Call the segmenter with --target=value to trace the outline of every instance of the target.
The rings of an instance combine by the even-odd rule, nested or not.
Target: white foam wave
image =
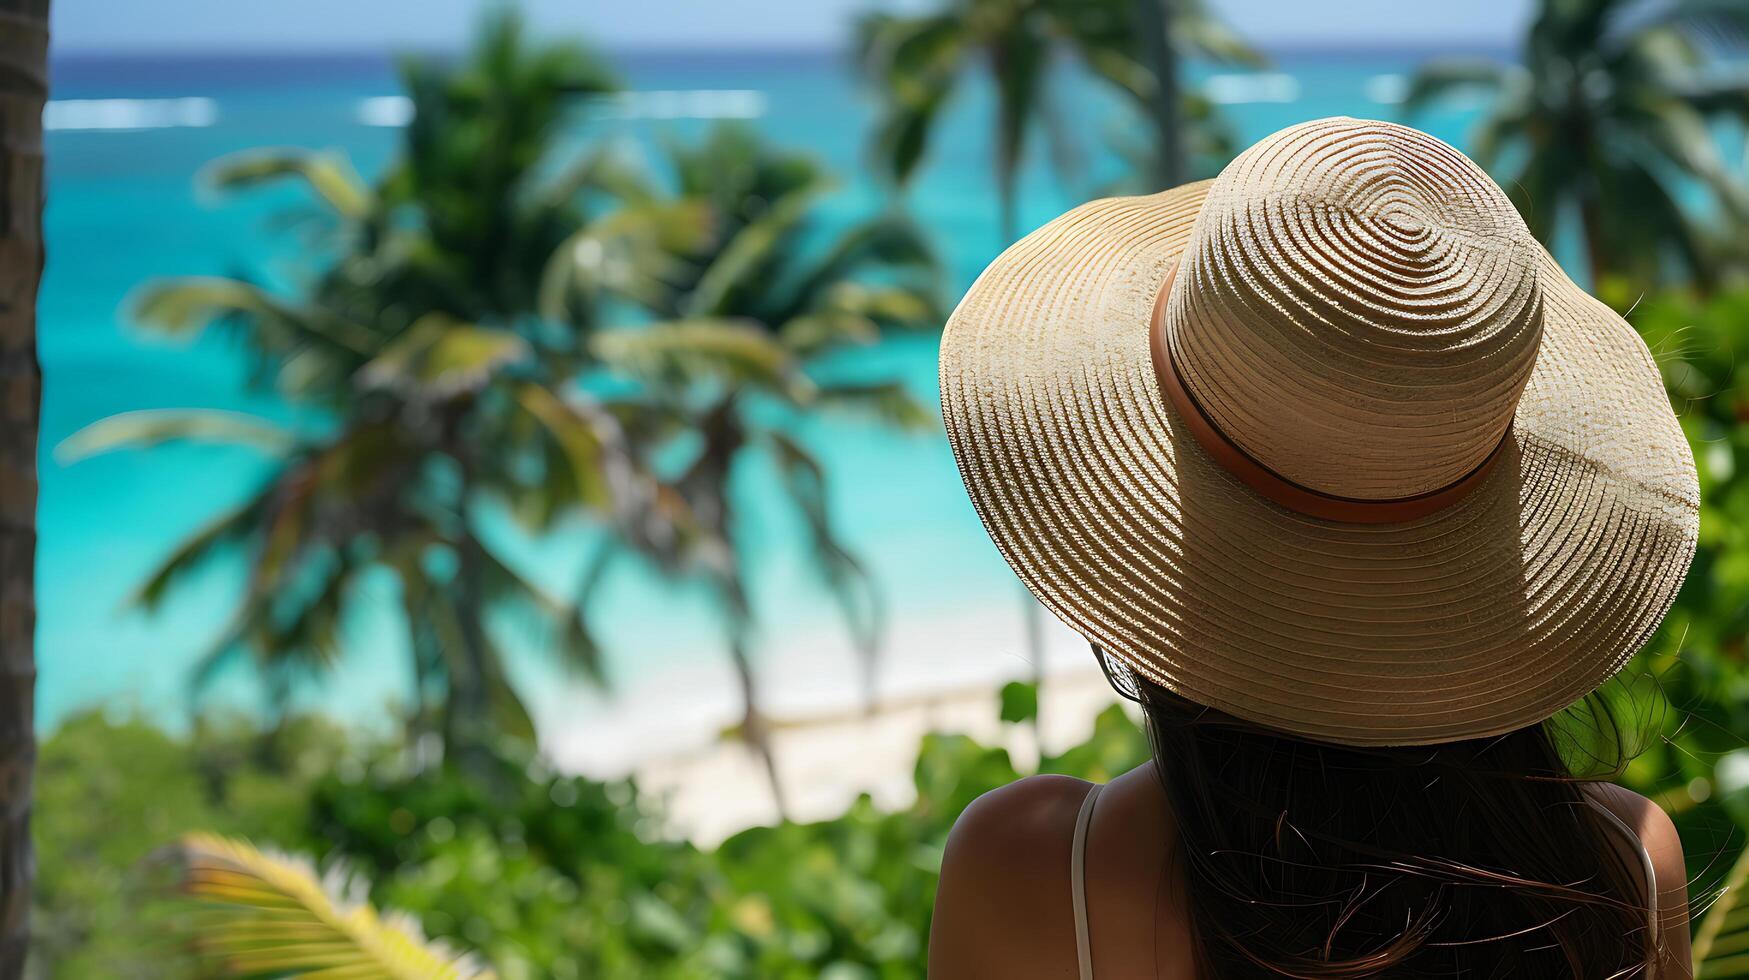
[[[706,89],[702,90],[656,90],[623,92],[603,100],[604,115],[619,118],[665,119],[748,119],[762,117],[766,111],[765,93],[755,90]]]
[[[1407,77],[1401,74],[1384,74],[1371,77],[1364,85],[1365,98],[1374,103],[1395,105],[1403,102],[1408,93],[1410,83]]]
[[[50,101],[44,108],[43,123],[45,130],[130,131],[182,127],[209,127],[217,121],[219,113],[216,101],[205,96],[161,99],[75,99]]]
[[[409,97],[398,95],[365,98],[359,102],[355,110],[355,118],[363,125],[377,127],[401,127],[406,125],[413,119],[414,105]]]
[[[593,113],[600,117],[622,119],[750,119],[762,117],[766,111],[766,98],[764,92],[753,90],[702,89],[698,90],[656,90],[623,92],[602,98],[595,103]],[[355,119],[362,125],[381,127],[401,127],[410,123],[415,110],[412,101],[403,95],[369,97],[361,100],[354,110]]]
[[[1291,75],[1280,73],[1250,73],[1246,74],[1222,74],[1211,76],[1205,84],[1205,93],[1210,100],[1219,104],[1271,103],[1291,103],[1299,100],[1301,89],[1299,81]]]

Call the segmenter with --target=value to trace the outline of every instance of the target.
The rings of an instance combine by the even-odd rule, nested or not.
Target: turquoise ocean
[[[152,277],[245,272],[289,285],[310,268],[288,223],[303,202],[292,188],[221,198],[196,184],[201,166],[228,153],[271,145],[341,149],[368,176],[391,161],[404,112],[390,59],[379,55],[67,56],[55,62],[48,125],[47,267],[40,300],[40,351],[45,375],[41,469],[37,726],[44,731],[82,707],[141,712],[174,727],[189,717],[188,671],[220,633],[239,590],[240,561],[219,560],[192,579],[155,615],[128,609],[127,596],[173,545],[262,481],[272,462],[242,448],[172,444],[72,461],[56,447],[82,427],[113,413],[154,408],[221,408],[293,425],[310,424],[252,381],[244,352],[220,333],[176,345],[142,333],[127,318],[129,292]],[[880,579],[893,620],[930,621],[978,608],[1015,609],[1016,586],[965,502],[944,436],[896,434],[844,419],[804,419],[795,424],[830,467],[834,517]],[[832,52],[616,53],[631,95],[578,124],[578,140],[616,139],[646,154],[661,138],[693,138],[718,119],[741,118],[777,142],[813,153],[844,178],[825,208],[827,223],[847,223],[885,206],[884,191],[861,172],[872,105],[842,57]],[[1221,106],[1243,144],[1296,121],[1333,114],[1401,119],[1396,102],[1420,54],[1400,51],[1288,51],[1256,74],[1198,67],[1192,76]],[[989,170],[989,92],[974,86],[954,107],[905,206],[931,231],[956,295],[1001,248]],[[633,568],[612,581],[595,614],[616,684],[657,672],[685,678],[686,664],[720,658],[711,611],[700,596],[674,591]],[[1042,139],[1022,182],[1021,221],[1028,230],[1105,188],[1122,171],[1111,141],[1146,137],[1135,115],[1090,81],[1067,69],[1056,90],[1079,165],[1065,180],[1049,166]],[[796,549],[800,530],[780,507],[769,475],[755,465],[738,475],[763,637],[830,630],[833,609]],[[333,673],[300,685],[297,698],[361,725],[378,721],[407,684],[387,581],[347,630],[347,654]],[[558,594],[569,590],[591,539],[583,527],[534,543],[494,520],[500,547]],[[841,370],[900,377],[935,402],[935,338],[899,338],[846,359]],[[568,709],[570,684],[532,642],[519,647],[516,672],[543,723]],[[1455,104],[1414,122],[1461,147],[1480,106]],[[232,671],[206,696],[210,701],[257,711],[262,698],[246,671]],[[854,671],[849,660],[822,669]]]

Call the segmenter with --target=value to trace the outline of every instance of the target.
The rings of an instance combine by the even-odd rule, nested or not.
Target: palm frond
[[[219,277],[187,277],[154,282],[139,290],[130,302],[135,317],[145,325],[172,336],[183,337],[196,334],[214,322],[230,317],[242,317],[288,338],[338,349],[354,355],[370,356],[378,346],[378,338],[367,329],[338,316],[307,313],[286,308],[258,287],[239,280]]]
[[[880,326],[869,317],[853,311],[841,309],[829,309],[792,318],[785,322],[778,332],[784,346],[799,358],[808,358],[846,344],[862,346],[872,344],[880,339]]]
[[[206,833],[191,833],[180,840],[174,850],[184,872],[183,891],[208,909],[194,922],[194,944],[228,976],[297,976],[357,980],[488,980],[496,974],[424,937],[410,918],[380,915],[368,904],[337,893],[344,877],[332,872],[324,881],[308,861],[263,851],[246,842]]]
[[[1640,130],[1648,142],[1685,172],[1706,184],[1720,203],[1728,207],[1739,220],[1749,220],[1749,188],[1731,171],[1720,153],[1713,133],[1705,117],[1691,106],[1674,99],[1662,99],[1652,106],[1646,124]]]
[[[433,313],[420,318],[407,331],[386,346],[357,372],[358,383],[367,388],[389,388],[426,397],[444,397],[482,387],[501,367],[527,359],[532,352],[527,342],[514,332],[457,321],[446,315]]]
[[[904,431],[924,431],[936,429],[938,422],[935,414],[902,383],[894,381],[862,384],[849,383],[821,384],[815,403],[821,408],[865,412],[882,422]]]
[[[374,196],[348,161],[337,153],[290,149],[249,150],[222,158],[203,170],[202,177],[209,185],[222,190],[244,189],[288,179],[299,179],[338,215],[346,219],[357,220],[364,218],[374,206]]]
[[[790,352],[776,339],[757,326],[738,320],[694,319],[600,332],[591,339],[591,351],[610,369],[658,383],[680,386],[706,377],[733,383],[755,383],[780,394],[806,394],[806,382],[796,371]]]
[[[278,491],[277,481],[269,481],[267,486],[239,505],[218,515],[179,543],[171,553],[155,567],[129,597],[125,605],[152,609],[158,606],[177,583],[224,548],[237,546],[259,531]]]
[[[592,683],[604,684],[606,680],[603,652],[585,615],[585,603],[567,605],[524,576],[488,549],[483,549],[483,587],[496,606],[519,611],[522,626],[534,641],[530,646],[555,652],[560,665]]]
[[[99,454],[123,448],[148,448],[170,442],[191,441],[247,446],[273,456],[283,456],[300,445],[295,435],[262,419],[240,413],[208,409],[149,409],[122,413],[91,423],[63,440],[55,449],[55,459],[65,465]]]
[[[543,316],[556,322],[589,320],[596,305],[606,296],[616,296],[656,310],[670,305],[672,294],[693,270],[683,257],[705,248],[713,231],[714,213],[704,201],[684,199],[676,201],[654,201],[626,204],[613,213],[578,229],[555,249],[543,271],[539,288],[538,308]]]
[[[572,405],[544,386],[532,383],[516,385],[514,392],[516,403],[541,426],[562,458],[576,501],[587,507],[602,507],[610,502],[609,482],[600,421],[587,416],[576,406]]]
[[[1177,1],[1171,7],[1173,18],[1172,28],[1174,40],[1185,55],[1231,65],[1254,69],[1266,67],[1270,58],[1244,40],[1243,36],[1217,17],[1211,14],[1201,2]]]
[[[856,25],[859,63],[865,76],[878,87],[885,101],[870,149],[877,169],[901,187],[909,181],[923,157],[936,119],[953,93],[969,39],[962,19],[950,15],[910,18],[875,13],[864,18]]]
[[[997,42],[1004,68],[996,77],[997,97],[996,178],[1005,216],[1003,232],[1005,241],[1014,238],[1021,229],[1014,227],[1015,183],[1031,123],[1038,113],[1045,73],[1049,66],[1050,49],[1045,39],[1022,30],[1015,30]]]
[[[871,573],[840,540],[828,509],[825,468],[804,446],[780,432],[770,432],[767,437],[788,492],[804,519],[811,544],[811,553],[840,610],[870,680],[886,623],[884,600]]]
[[[790,305],[794,313],[800,313],[817,303],[828,290],[845,283],[866,271],[877,271],[890,278],[896,273],[910,273],[932,279],[938,267],[937,258],[924,233],[912,222],[897,215],[885,215],[852,227],[837,238],[807,270],[794,290],[795,298]],[[921,289],[913,292],[919,300],[935,300]],[[930,308],[921,315],[929,316],[938,311]]]
[[[1701,921],[1693,937],[1694,974],[1697,980],[1749,976],[1749,903],[1744,902],[1744,894],[1749,885],[1749,849],[1745,849],[1726,875],[1721,892]]]
[[[230,314],[261,315],[276,315],[280,313],[277,304],[256,286],[238,280],[216,277],[189,277],[156,282],[140,290],[131,300],[134,316],[143,323],[171,335],[186,335],[198,332],[214,320]]]
[[[777,253],[788,244],[820,197],[830,187],[825,180],[817,180],[798,188],[776,200],[756,219],[740,229],[715,256],[685,300],[683,309],[687,315],[697,317],[726,315],[725,300],[734,289],[746,287],[761,273],[768,269]]]
[[[1434,59],[1422,65],[1413,76],[1402,102],[1403,111],[1413,113],[1440,99],[1464,90],[1480,90],[1496,91],[1507,83],[1511,69],[1491,59],[1468,57],[1448,57]]]
[[[1741,47],[1749,36],[1749,7],[1737,0],[1664,0],[1656,3],[1645,4],[1633,11],[1640,16],[1611,25],[1611,34],[1625,40],[1667,28],[1679,31],[1691,37],[1725,47]]]
[[[657,198],[659,190],[646,171],[616,143],[607,143],[585,154],[540,188],[534,197],[550,206],[559,206],[569,202],[578,195],[589,192],[600,192],[626,205],[648,204]]]

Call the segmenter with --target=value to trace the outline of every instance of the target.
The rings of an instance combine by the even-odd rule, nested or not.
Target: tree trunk
[[[1184,183],[1188,177],[1180,115],[1180,93],[1177,52],[1173,39],[1173,0],[1134,0],[1136,7],[1136,23],[1141,36],[1141,54],[1145,65],[1154,76],[1156,84],[1149,108],[1156,130],[1156,144],[1154,177],[1161,189]]]
[[[492,683],[495,666],[489,663],[484,621],[483,545],[470,534],[463,534],[458,544],[454,605],[460,647],[450,659],[446,677],[449,685],[445,709],[445,754],[465,773],[488,782],[496,777],[490,744],[494,730],[492,714]]]
[[[1029,590],[1022,584],[1019,589],[1026,656],[1033,669],[1032,680],[1038,693],[1041,706],[1044,684],[1044,628],[1042,608]],[[1018,236],[1017,193],[1017,173],[1013,161],[999,161],[997,171],[1000,231],[1004,248],[1012,244]],[[1042,756],[1043,750],[1042,726],[1036,714],[1032,722],[1035,740]]]
[[[1582,234],[1590,279],[1589,290],[1595,294],[1600,289],[1603,279],[1613,271],[1603,228],[1598,196],[1590,190],[1581,191],[1579,208]]]
[[[755,677],[746,644],[744,626],[731,626],[729,638],[730,655],[741,691],[743,704],[742,739],[759,759],[765,771],[779,820],[787,819],[789,812],[771,741],[771,734],[763,714],[760,710]]]
[[[1012,244],[1018,239],[1017,188],[1017,173],[1014,165],[999,165],[997,175],[999,195],[999,233],[1003,249]]]
[[[1031,723],[1036,748],[1041,759],[1046,751],[1042,722],[1042,711],[1046,678],[1045,671],[1044,610],[1032,593],[1023,584],[1021,591],[1028,658],[1032,666],[1032,681],[1035,690],[1036,706]]]
[[[37,443],[41,381],[35,341],[36,299],[44,257],[42,236],[43,168],[41,117],[47,92],[48,0],[0,0],[0,253],[0,980],[16,980],[23,975],[28,943],[28,915],[34,866],[30,830],[34,737],[34,581]]]

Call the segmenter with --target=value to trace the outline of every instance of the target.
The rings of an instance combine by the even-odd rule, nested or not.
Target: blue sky
[[[54,42],[60,51],[306,50],[456,47],[486,0],[57,0],[52,9]],[[525,0],[523,5],[537,25],[555,31],[582,32],[608,48],[691,47],[821,47],[841,42],[850,17],[873,6],[901,9],[932,5],[923,0],[660,0]],[[1205,0],[1247,36],[1264,45],[1375,46],[1400,44],[1418,46],[1504,46],[1520,33],[1533,0],[1468,0],[1454,4],[1421,0],[1342,0],[1338,4],[1305,0]]]

